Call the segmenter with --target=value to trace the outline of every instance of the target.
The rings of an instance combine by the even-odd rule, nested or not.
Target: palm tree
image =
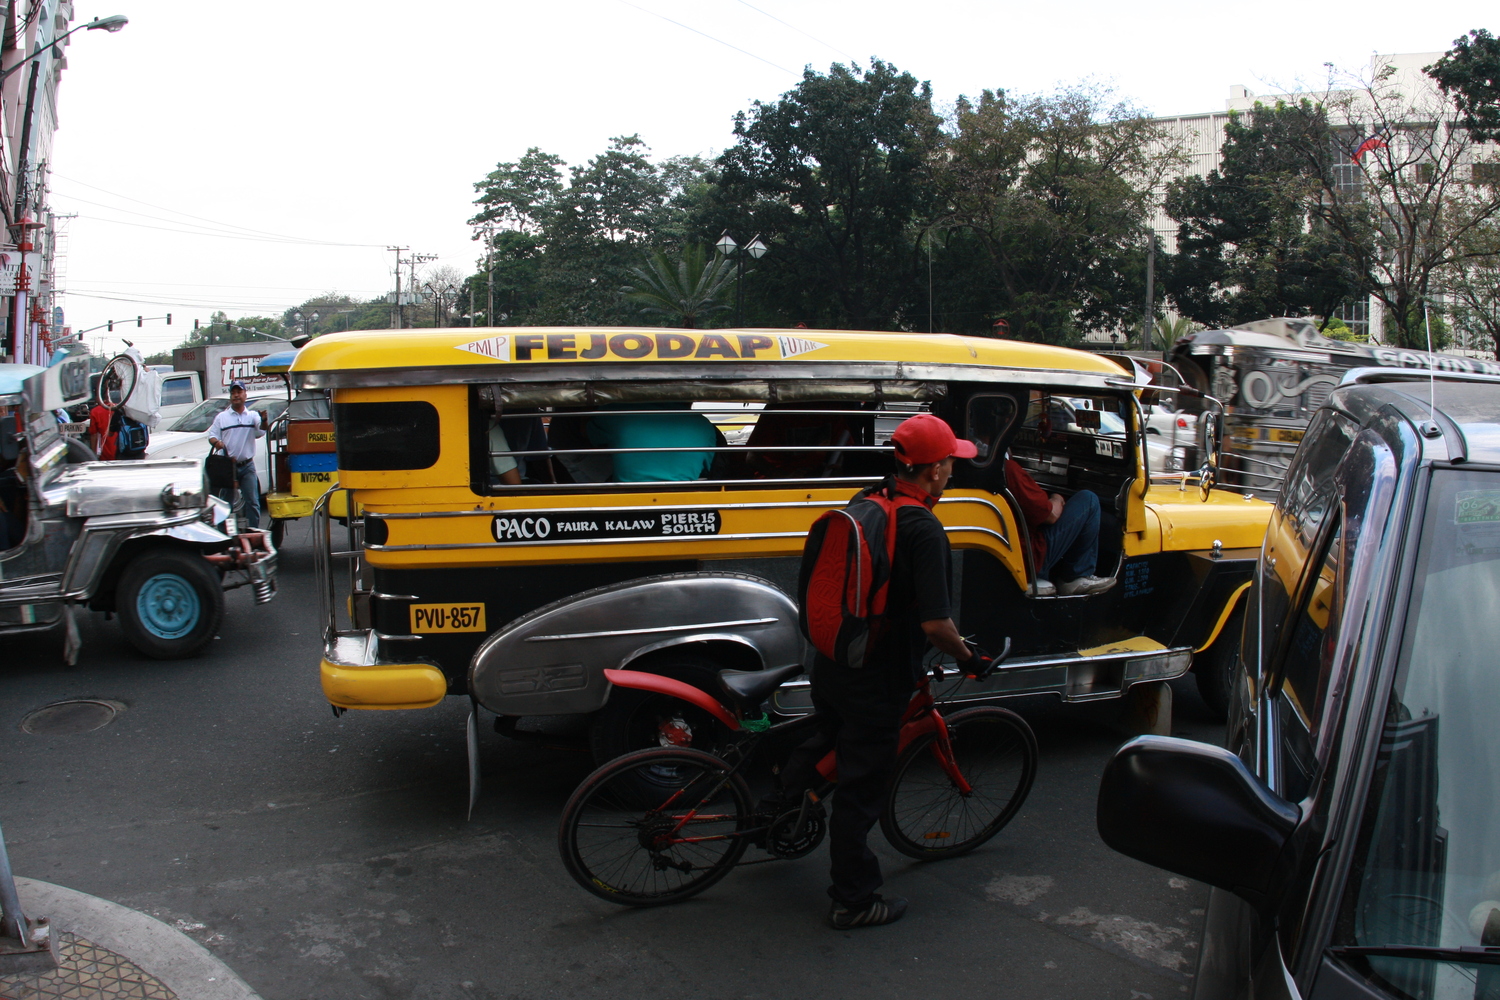
[[[730,307],[724,300],[732,288],[735,275],[734,269],[724,257],[715,254],[710,260],[702,245],[688,245],[683,248],[680,259],[675,262],[663,251],[654,251],[647,258],[645,267],[631,268],[637,283],[621,287],[625,300],[639,304],[644,312],[681,319],[683,328],[694,329],[700,316]]]
[[[1158,319],[1155,324],[1156,331],[1162,341],[1163,350],[1169,350],[1176,341],[1187,334],[1195,332],[1202,328],[1187,317],[1179,317],[1171,320],[1164,318]]]

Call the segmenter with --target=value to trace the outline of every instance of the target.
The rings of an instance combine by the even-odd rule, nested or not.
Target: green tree
[[[1331,173],[1337,141],[1324,107],[1304,99],[1297,103],[1257,104],[1248,115],[1232,113],[1227,123],[1220,167],[1204,177],[1187,176],[1169,184],[1165,201],[1166,212],[1178,223],[1178,253],[1163,266],[1164,288],[1182,313],[1205,325],[1219,327],[1272,316],[1330,315],[1342,301],[1367,294],[1371,282],[1338,235],[1312,214],[1312,205],[1323,191],[1322,179]]]
[[[1144,267],[1151,187],[1179,158],[1176,148],[1144,113],[1096,88],[1076,87],[1045,95],[1014,97],[999,91],[983,91],[976,101],[960,97],[943,143],[933,158],[938,201],[931,229],[941,236],[937,255],[950,282],[956,279],[969,290],[952,329],[986,333],[994,317],[1004,317],[1013,337],[1069,344],[1086,328],[1115,327],[1136,321],[1144,291]]]
[[[564,189],[562,168],[566,164],[561,158],[531,146],[518,162],[502,162],[483,180],[474,185],[479,196],[474,203],[481,209],[469,222],[473,226],[488,226],[532,233],[540,231],[553,210],[556,200]]]
[[[1452,48],[1434,64],[1424,69],[1452,100],[1460,113],[1459,124],[1470,131],[1475,141],[1500,141],[1500,41],[1484,29],[1471,30],[1468,36],[1455,39]]]
[[[684,328],[695,329],[701,316],[730,308],[724,300],[733,287],[735,271],[726,258],[716,254],[710,259],[700,243],[684,247],[676,263],[665,252],[655,251],[648,256],[646,266],[631,269],[636,283],[620,288],[626,300],[638,305],[643,312],[679,320]]]
[[[918,224],[928,212],[930,158],[940,139],[938,116],[932,111],[930,86],[886,63],[873,59],[868,69],[834,64],[826,75],[807,68],[800,83],[774,103],[757,103],[734,117],[735,144],[717,159],[716,190],[698,220],[699,233],[711,240],[730,229],[745,241],[758,231],[771,247],[746,290],[754,311],[769,322],[886,330],[906,325],[919,295]]]

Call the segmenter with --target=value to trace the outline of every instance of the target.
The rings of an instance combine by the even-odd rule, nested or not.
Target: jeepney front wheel
[[[222,618],[224,605],[223,592],[217,575],[208,562],[198,554],[179,550],[158,548],[138,554],[121,574],[115,606],[127,639],[139,652],[156,659],[179,659],[195,655],[214,637]]]
[[[713,752],[724,743],[727,733],[723,725],[702,709],[670,696],[628,688],[616,688],[603,708],[596,713],[590,731],[590,747],[596,764],[601,765],[630,752],[651,747],[678,746]],[[639,669],[679,680],[711,693],[718,691],[718,671],[727,665],[697,653],[670,651],[631,669]]]
[[[1212,645],[1194,658],[1192,670],[1199,693],[1216,721],[1227,721],[1228,711],[1236,680],[1244,619],[1244,601],[1240,605],[1231,614]]]
[[[273,547],[279,550],[282,546],[284,540],[286,528],[286,519],[278,518],[272,518],[270,533]]]

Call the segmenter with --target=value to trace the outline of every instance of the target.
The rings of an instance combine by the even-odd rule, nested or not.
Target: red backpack
[[[864,668],[870,653],[889,626],[885,615],[897,534],[897,510],[904,506],[927,507],[920,499],[893,490],[890,494],[879,488],[874,492],[856,497],[846,508],[824,512],[810,528],[804,548],[799,577],[799,623],[803,634],[823,656],[844,667]]]

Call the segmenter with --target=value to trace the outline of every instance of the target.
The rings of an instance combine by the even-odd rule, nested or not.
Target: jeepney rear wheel
[[[282,546],[286,530],[286,519],[274,518],[271,521],[270,536],[273,547],[279,550]]]
[[[1192,669],[1198,691],[1216,721],[1227,721],[1230,702],[1234,692],[1244,620],[1244,605],[1243,600],[1225,623],[1219,635],[1211,646],[1195,657]]]
[[[711,753],[723,745],[728,734],[721,722],[698,707],[669,696],[629,688],[615,688],[605,706],[596,713],[590,731],[590,748],[597,766],[639,749],[664,746],[685,746]],[[718,690],[718,672],[725,666],[699,653],[666,653],[638,666],[632,663],[631,668],[659,674],[690,684],[712,694]]]
[[[156,659],[181,659],[197,654],[215,635],[223,616],[224,596],[217,573],[200,554],[180,550],[156,548],[137,555],[121,574],[115,606],[127,639],[139,652]]]

